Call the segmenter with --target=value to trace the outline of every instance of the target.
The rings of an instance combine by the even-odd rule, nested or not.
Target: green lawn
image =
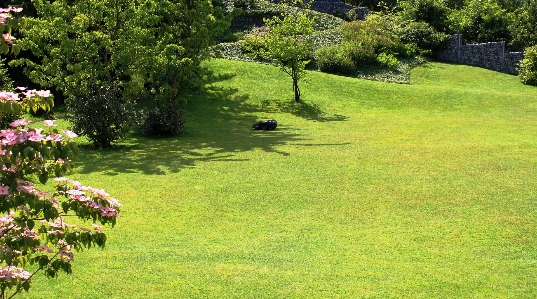
[[[303,103],[293,104],[291,80],[272,66],[215,59],[207,64],[218,75],[211,78],[207,91],[188,96],[187,133],[174,139],[150,139],[135,137],[125,140],[117,149],[100,151],[84,149],[78,158],[78,170],[69,177],[108,191],[125,205],[117,226],[109,231],[106,250],[91,250],[76,255],[73,275],[47,281],[39,275],[27,298],[537,298],[537,88],[522,85],[516,77],[472,67],[433,63],[413,69],[410,85],[382,83],[311,72],[307,81],[301,83]],[[280,127],[274,131],[252,131],[251,124],[262,118],[277,118]]]

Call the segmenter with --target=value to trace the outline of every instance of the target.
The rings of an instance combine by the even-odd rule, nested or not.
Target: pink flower
[[[77,190],[69,190],[65,192],[73,199],[77,200],[81,197],[85,195],[85,193],[81,191]]]
[[[45,139],[44,138],[41,134],[33,131],[29,131],[26,136],[28,139],[29,140],[33,142],[40,142]]]
[[[45,139],[48,141],[62,141],[62,136],[58,134],[50,134],[52,135],[48,135]]]
[[[0,280],[9,281],[16,279],[27,280],[33,275],[29,272],[24,270],[25,269],[14,267],[16,266],[6,266],[8,267],[4,267],[0,268]]]
[[[10,92],[4,91],[0,91],[0,100],[13,101],[18,101],[19,99],[19,97],[17,93]]]
[[[3,184],[1,185],[0,186],[0,195],[5,195],[5,196],[9,195],[9,186],[4,186]]]
[[[12,44],[14,39],[16,38],[14,37],[8,33],[5,33],[2,35],[4,39],[7,43]]]
[[[49,201],[57,208],[59,208],[59,202],[56,198],[52,197],[53,198],[48,198],[48,202]]]
[[[109,204],[113,207],[120,207],[122,206],[117,199],[113,198],[109,198],[108,200]]]
[[[13,216],[14,212],[13,212],[8,215],[7,215],[0,217],[0,224],[9,224],[13,222],[14,221],[14,217]]]
[[[58,125],[54,124],[55,120],[44,120],[44,125],[48,127],[51,127],[56,126]]]
[[[58,253],[58,254],[62,260],[63,259],[69,261],[73,261],[74,259],[74,254],[71,252],[63,250],[59,250]]]
[[[110,195],[102,189],[93,189],[92,192],[97,195],[100,199],[104,199]]]
[[[101,216],[106,217],[113,217],[117,215],[115,209],[108,207],[103,207],[101,210]]]
[[[63,132],[68,139],[76,138],[77,136],[78,135],[73,132],[69,130],[63,130]]]
[[[49,97],[50,95],[50,91],[48,90],[37,90],[36,93],[38,95],[41,97]]]
[[[93,224],[95,232],[96,231],[102,233],[102,226],[96,225],[98,224]]]
[[[15,121],[9,124],[11,125],[9,126],[14,127],[25,126],[29,124],[29,120],[25,119],[20,119]]]
[[[45,245],[43,245],[36,248],[37,251],[45,251],[49,253],[54,253],[54,250],[53,250],[47,246]]]

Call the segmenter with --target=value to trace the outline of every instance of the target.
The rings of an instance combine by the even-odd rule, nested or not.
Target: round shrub
[[[350,75],[356,72],[355,64],[349,54],[345,47],[341,45],[331,45],[333,46],[321,47],[315,52],[315,59],[317,63],[319,70],[329,73],[334,73],[339,74]]]
[[[143,119],[140,125],[140,129],[143,134],[149,136],[176,136],[184,131],[184,118],[183,120],[184,111],[170,104],[163,107],[154,109],[154,110],[147,113],[142,117]]]
[[[519,77],[522,83],[528,85],[537,86],[537,45],[526,48],[524,55],[524,59],[519,63]]]
[[[376,64],[376,58],[375,49],[371,43],[364,43],[349,42],[342,44],[345,50],[354,62],[355,66]]]
[[[135,113],[132,103],[121,96],[120,89],[116,86],[98,86],[94,85],[89,87],[88,92],[81,92],[75,96],[68,98],[67,107],[69,114],[69,119],[73,125],[73,131],[78,134],[86,136],[92,143],[94,147],[103,148],[110,147],[112,143],[123,137],[129,132],[131,123],[134,119]]]

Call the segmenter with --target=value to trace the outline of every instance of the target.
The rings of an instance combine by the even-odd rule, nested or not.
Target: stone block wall
[[[446,49],[436,54],[436,58],[442,61],[450,62],[481,67],[509,74],[518,74],[517,67],[519,61],[523,59],[523,52],[506,52],[505,47],[505,42],[494,42],[475,44],[462,44],[462,36],[459,34],[455,34],[449,43]]]

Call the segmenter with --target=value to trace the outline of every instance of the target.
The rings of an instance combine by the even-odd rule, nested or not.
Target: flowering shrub
[[[70,157],[78,152],[78,146],[72,139],[78,136],[69,130],[57,130],[53,120],[44,120],[44,128],[28,128],[30,122],[24,118],[12,122],[9,129],[0,130],[0,215],[0,283],[0,298],[9,298],[23,290],[28,291],[31,285],[31,278],[38,272],[43,271],[46,276],[55,277],[60,272],[71,273],[71,263],[74,259],[74,253],[94,246],[105,247],[106,237],[100,225],[115,225],[120,211],[121,204],[103,190],[83,185],[79,182],[62,177],[68,171],[74,167]],[[46,103],[49,96],[48,91],[23,90],[23,101],[17,93],[0,91],[0,108],[2,112],[34,108],[38,104]],[[93,224],[89,227],[78,227],[65,222],[66,216],[74,215]],[[53,192],[46,192],[39,189],[34,180],[46,185],[52,175],[56,177]],[[32,265],[33,273],[26,270],[28,265]]]
[[[73,250],[78,251],[95,246],[105,247],[106,237],[100,225],[115,225],[121,206],[117,200],[112,198],[103,190],[85,186],[78,182],[61,177],[74,167],[70,157],[78,153],[78,145],[72,140],[78,135],[68,130],[57,130],[53,120],[44,120],[45,128],[27,128],[30,123],[27,119],[19,119],[10,123],[9,128],[0,130],[0,298],[10,298],[24,289],[28,291],[31,285],[31,278],[38,272],[43,271],[47,277],[54,277],[60,272],[71,273],[71,263],[74,259]],[[24,111],[42,109],[47,110],[54,106],[49,91],[30,90],[18,88],[20,93],[0,90],[0,115],[18,114]],[[9,14],[10,10],[16,12],[21,10],[13,7],[0,10],[0,24],[5,32],[0,41],[1,48],[11,45],[12,53],[16,54],[10,37],[11,31],[19,25],[21,19],[14,19]],[[67,223],[64,217],[73,215],[92,223],[92,227],[79,227]],[[51,176],[57,177],[53,192],[46,192],[39,189],[35,181],[46,184]],[[26,270],[28,265],[32,265],[33,273]]]

